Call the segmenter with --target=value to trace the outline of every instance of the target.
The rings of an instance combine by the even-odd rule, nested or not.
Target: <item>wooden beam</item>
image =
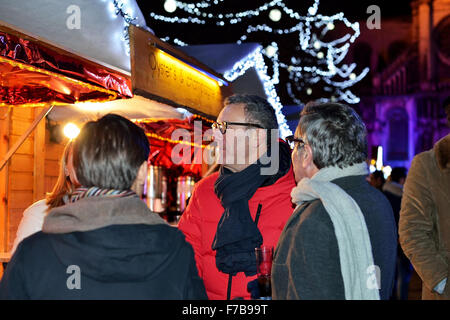
[[[17,150],[24,142],[31,133],[36,127],[43,118],[52,110],[53,106],[54,105],[47,107],[42,109],[41,113],[36,117],[34,121],[31,125],[27,130],[14,145],[7,153],[3,158],[1,162],[0,163],[0,172],[3,168],[8,162]],[[44,133],[44,138],[45,136],[45,132]],[[44,129],[45,130],[45,126]]]
[[[45,121],[40,121],[36,128],[34,132],[34,155],[33,194],[33,202],[43,199],[45,195],[45,136],[46,132],[45,127]],[[35,113],[39,118],[39,113],[43,112],[45,108],[35,108]]]
[[[8,165],[6,165],[4,170],[0,171],[0,252],[7,252],[8,236],[8,184],[9,176],[8,178],[9,170]],[[9,139],[10,123],[11,115],[10,113],[11,109],[6,107],[0,107],[0,158],[6,155],[9,147]]]

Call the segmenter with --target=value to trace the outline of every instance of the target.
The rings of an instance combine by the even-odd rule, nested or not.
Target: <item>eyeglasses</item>
[[[299,138],[295,138],[294,135],[290,135],[285,138],[288,143],[293,150],[297,144],[301,149],[306,143],[303,140]]]
[[[231,122],[227,122],[225,121],[221,122],[217,121],[218,122],[214,122],[211,127],[214,129],[219,129],[222,134],[225,134],[227,129],[229,125],[235,125],[246,126],[255,127],[259,128],[264,129],[264,127],[258,124],[250,123]]]

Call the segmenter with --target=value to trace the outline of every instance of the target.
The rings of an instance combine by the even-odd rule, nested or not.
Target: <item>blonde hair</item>
[[[66,175],[66,171],[68,158],[70,151],[72,148],[72,141],[70,141],[65,147],[62,157],[60,161],[60,170],[58,178],[56,183],[52,191],[46,195],[46,203],[48,207],[48,210],[57,207],[64,205],[63,197],[68,194],[72,193],[74,187],[68,175]]]

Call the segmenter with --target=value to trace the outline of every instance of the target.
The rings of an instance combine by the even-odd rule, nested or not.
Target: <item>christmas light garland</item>
[[[137,17],[133,17],[131,8],[128,4],[127,0],[110,0],[113,1],[109,3],[109,7],[110,11],[114,13],[113,17],[122,17],[124,25],[121,39],[124,43],[124,47],[127,55],[129,56],[130,52],[129,37],[128,28],[130,24],[135,24]]]
[[[357,64],[346,65],[341,63],[349,51],[350,46],[360,34],[358,22],[351,23],[342,12],[329,16],[318,14],[320,0],[314,0],[313,4],[308,8],[306,15],[302,15],[290,8],[281,0],[274,0],[266,2],[255,9],[232,13],[228,12],[214,13],[206,11],[213,9],[214,5],[223,4],[224,0],[205,0],[195,3],[186,3],[182,1],[175,1],[177,8],[193,16],[181,18],[177,16],[169,17],[151,12],[149,16],[155,20],[173,23],[190,23],[203,25],[209,23],[214,23],[219,26],[234,24],[247,20],[260,15],[273,8],[280,9],[291,18],[297,21],[295,25],[288,29],[273,28],[266,24],[258,25],[248,25],[245,33],[240,36],[236,42],[241,43],[247,41],[252,33],[263,32],[275,35],[282,35],[298,33],[299,45],[301,51],[307,54],[309,58],[317,60],[316,66],[311,66],[294,56],[290,58],[290,63],[280,62],[278,54],[269,56],[265,50],[261,52],[271,61],[273,68],[272,85],[279,83],[278,79],[280,68],[284,69],[288,74],[289,81],[286,85],[287,92],[294,102],[298,104],[303,104],[293,91],[306,93],[306,96],[311,95],[311,85],[323,80],[326,85],[323,90],[331,94],[330,100],[343,101],[351,104],[359,102],[359,98],[352,93],[349,88],[361,80],[369,72],[369,68],[364,68],[358,75],[353,73]],[[323,39],[330,31],[334,30],[337,23],[343,23],[351,31],[340,38],[329,41]],[[178,45],[187,45],[184,41],[174,38],[173,42]],[[167,36],[166,41],[171,39]]]

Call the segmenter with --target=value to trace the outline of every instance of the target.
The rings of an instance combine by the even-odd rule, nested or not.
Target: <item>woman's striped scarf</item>
[[[73,193],[64,197],[64,201],[67,205],[67,203],[72,203],[84,198],[91,197],[105,196],[108,197],[124,197],[133,195],[137,195],[134,191],[130,190],[103,189],[98,187],[89,187],[91,188],[84,187],[80,187],[75,189]]]

